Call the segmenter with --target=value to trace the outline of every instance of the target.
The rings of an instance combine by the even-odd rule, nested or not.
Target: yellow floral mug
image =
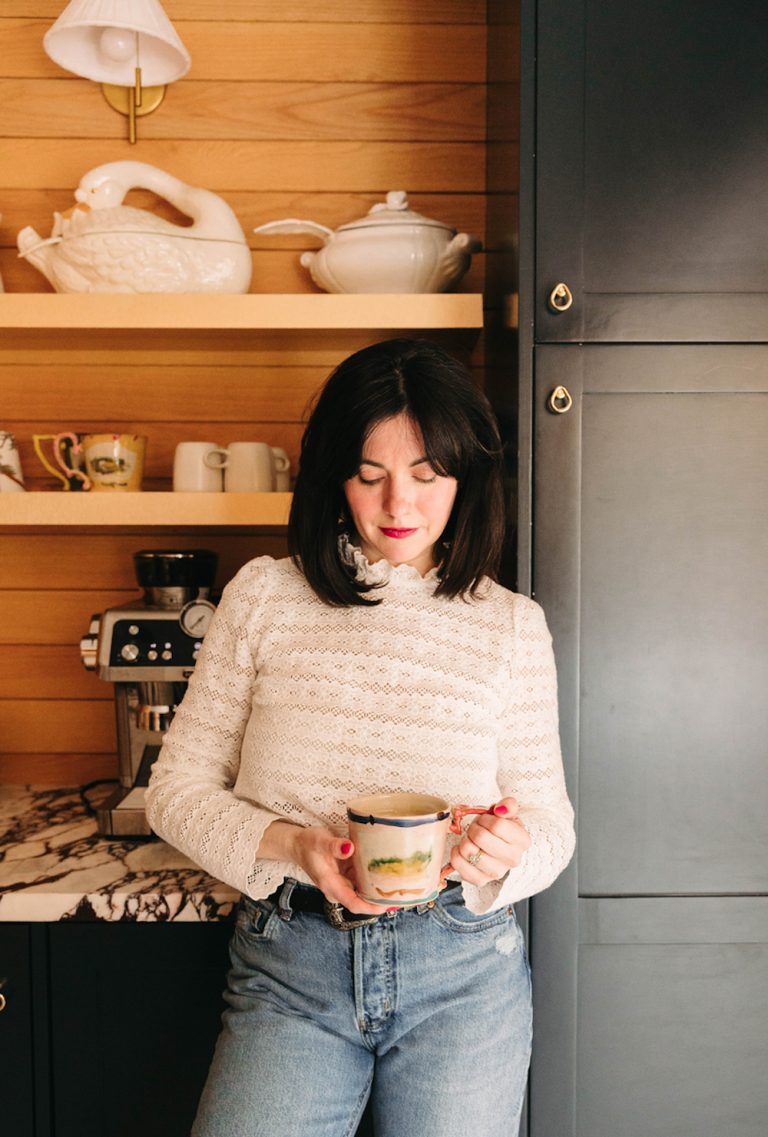
[[[444,799],[430,795],[413,793],[392,793],[363,796],[347,803],[349,833],[354,845],[352,860],[358,894],[367,901],[387,908],[412,906],[427,903],[436,898],[442,887],[442,874],[451,868],[444,863],[448,832],[461,833],[461,821],[467,814],[486,814],[489,807],[460,805],[452,807]]]
[[[133,434],[100,433],[82,435],[82,444],[86,471],[92,491],[121,492],[133,492],[141,490],[147,441],[146,437]]]

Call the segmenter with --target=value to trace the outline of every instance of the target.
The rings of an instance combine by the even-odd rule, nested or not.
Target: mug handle
[[[467,805],[457,805],[451,809],[451,823],[449,827],[449,832],[456,834],[462,834],[461,822],[465,817],[472,814],[482,815],[493,812],[493,806],[489,807],[478,807]],[[445,887],[447,874],[455,870],[449,861],[441,870],[441,877],[443,881],[442,887]]]
[[[83,482],[83,490],[90,490],[92,486],[90,479],[84,472],[76,468],[70,468],[63,459],[61,452],[61,445],[64,440],[72,441],[72,453],[76,454],[81,452],[82,448],[78,436],[73,432],[61,432],[54,437],[54,454],[56,462],[67,475],[66,484],[66,489],[70,489],[69,478],[74,477]]]
[[[273,458],[276,472],[284,472],[290,469],[290,459],[284,454],[276,453],[274,446],[272,449]]]
[[[219,447],[215,447],[207,451],[203,457],[203,464],[210,469],[221,470],[225,468],[229,462],[229,453],[227,449]],[[223,455],[222,461],[211,461],[213,455]]]
[[[50,435],[33,435],[33,444],[36,455],[46,470],[55,477],[63,482],[66,490],[70,488],[68,479],[57,469],[50,464],[42,449],[42,443],[47,440],[53,440],[56,436]]]
[[[54,453],[58,454],[58,441],[63,435],[44,434],[46,435],[33,435],[33,446],[36,454],[43,467],[52,475],[63,483],[64,490],[69,491],[71,488],[69,478],[62,474],[61,470],[51,464],[43,450],[42,445],[45,441],[54,441]]]

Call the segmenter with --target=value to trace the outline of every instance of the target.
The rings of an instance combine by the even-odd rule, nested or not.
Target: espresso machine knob
[[[85,668],[89,670],[95,670],[97,665],[98,636],[101,618],[99,613],[92,615],[88,633],[80,638],[80,650],[81,660]]]
[[[133,662],[139,657],[139,648],[137,644],[129,642],[123,645],[120,651],[120,654],[123,659],[128,662]]]

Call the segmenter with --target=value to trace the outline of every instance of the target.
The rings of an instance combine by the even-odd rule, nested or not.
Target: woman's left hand
[[[460,840],[451,850],[450,861],[452,868],[468,883],[482,885],[502,878],[510,869],[518,866],[524,853],[531,846],[531,838],[518,816],[518,803],[514,797],[506,797],[494,805],[490,811],[475,818],[465,831]]]

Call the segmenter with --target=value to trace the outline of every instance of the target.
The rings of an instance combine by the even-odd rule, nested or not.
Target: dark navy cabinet
[[[32,964],[29,929],[22,925],[0,925],[0,1057],[0,1089],[3,1123],[9,1133],[22,1137],[36,1137],[36,1109],[35,1102],[36,1074],[33,1045],[34,1033],[31,981]]]
[[[578,820],[577,858],[558,882],[530,904],[536,1035],[530,1094],[530,1137],[761,1137],[768,1131],[768,1012],[763,994],[768,982],[768,613],[764,597],[768,568],[768,146],[768,8],[754,0],[652,3],[540,0],[522,5],[523,145],[521,183],[521,343],[521,574],[545,609],[555,639],[566,772]]]
[[[768,494],[768,348],[756,345],[538,345],[536,348],[533,581],[554,633],[558,660],[564,753],[578,817],[578,857],[563,878],[532,904],[532,952],[536,997],[536,1034],[531,1093],[531,1137],[722,1137],[762,1137],[768,1124],[768,1007],[761,993],[768,985],[768,610],[762,597],[768,574],[768,519],[760,503]],[[559,384],[566,387],[574,403],[566,414],[551,413],[547,400]]]
[[[0,1014],[0,1066],[3,1085],[3,1127],[17,1137],[187,1137],[219,1030],[230,927],[227,923],[191,924],[64,922],[53,924],[0,924],[0,978],[5,977],[6,1008]]]
[[[537,338],[542,341],[764,341],[768,332],[768,211],[764,208],[768,170],[768,18],[763,0],[647,0],[541,0],[526,16],[536,22],[536,95],[537,159],[536,180]],[[552,288],[566,282],[574,299],[569,309],[552,312],[548,303]]]

